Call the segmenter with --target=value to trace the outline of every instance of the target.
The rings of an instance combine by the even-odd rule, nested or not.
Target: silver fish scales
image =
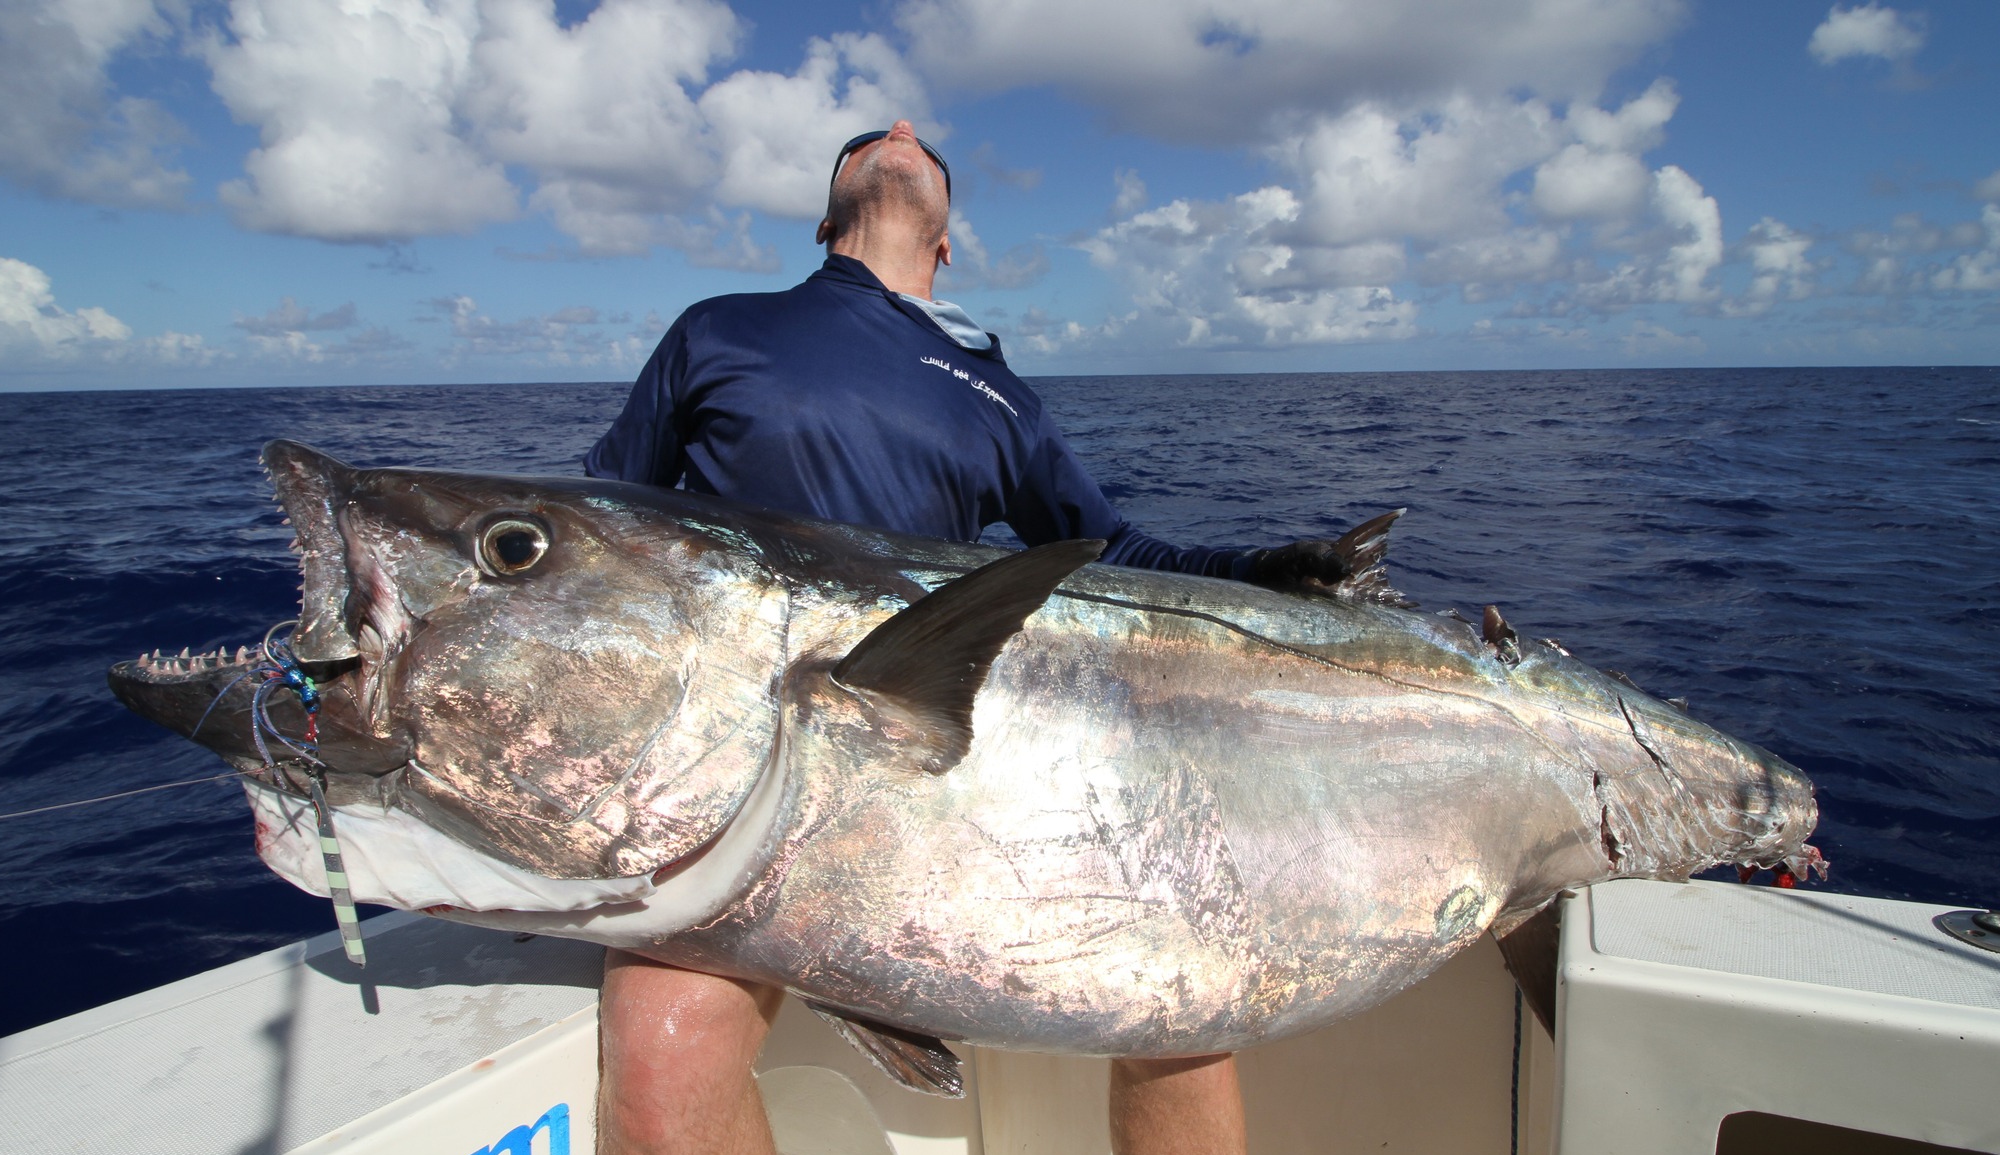
[[[1094,564],[1095,543],[1062,543],[1013,554],[797,519],[672,492],[586,480],[351,469],[298,444],[274,442],[265,459],[298,533],[307,587],[294,649],[320,681],[319,746],[355,897],[481,923],[588,939],[794,990],[907,1084],[950,1092],[954,1062],[939,1040],[1101,1055],[1177,1055],[1236,1049],[1311,1028],[1382,1002],[1485,933],[1514,927],[1566,889],[1618,876],[1680,878],[1721,861],[1811,871],[1812,786],[1793,767],[1543,643],[1522,643],[1495,611],[1482,626],[1396,607],[1377,566],[1392,514],[1343,538],[1351,580],[1312,596]],[[231,748],[237,727],[210,721],[198,737],[248,772],[265,860],[302,886],[324,888],[300,842],[312,812],[285,778]],[[111,680],[127,703],[170,726],[228,672],[118,667]]]

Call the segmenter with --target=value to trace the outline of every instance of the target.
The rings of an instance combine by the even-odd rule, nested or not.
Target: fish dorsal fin
[[[1388,583],[1384,563],[1391,526],[1407,509],[1398,508],[1369,520],[1349,530],[1334,542],[1334,549],[1344,562],[1347,575],[1326,591],[1345,600],[1406,609],[1415,608],[1416,603]]]
[[[849,688],[868,691],[896,702],[927,734],[936,756],[926,759],[926,768],[938,774],[956,764],[970,748],[973,701],[991,666],[1009,639],[1068,575],[1100,556],[1106,544],[1100,540],[1072,540],[1052,543],[1011,554],[935,589],[877,627],[834,667],[833,679]]]
[[[936,1037],[857,1018],[835,1008],[807,999],[805,1004],[855,1048],[865,1054],[884,1073],[907,1089],[952,1098],[964,1097],[963,1080],[958,1057]]]
[[[1482,624],[1482,639],[1494,649],[1495,655],[1510,666],[1519,663],[1518,634],[1506,621],[1497,606],[1489,605],[1485,608]]]

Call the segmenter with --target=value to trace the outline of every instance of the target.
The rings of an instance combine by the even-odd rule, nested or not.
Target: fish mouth
[[[411,752],[389,724],[388,673],[411,632],[412,620],[387,570],[365,549],[350,550],[341,525],[342,510],[350,503],[356,470],[297,442],[273,441],[264,448],[263,461],[294,537],[290,547],[301,558],[301,612],[288,638],[274,625],[259,645],[168,655],[157,651],[113,666],[107,677],[111,690],[128,708],[213,750],[238,769],[291,794],[304,792],[296,773],[315,767],[378,778],[407,764]]]
[[[379,738],[369,731],[357,709],[355,689],[359,660],[303,664],[284,660],[284,645],[277,637],[280,623],[259,646],[220,647],[211,653],[149,654],[112,666],[106,679],[115,696],[131,710],[212,750],[237,770],[288,793],[304,796],[303,774],[323,765],[378,778],[406,764],[409,755],[403,742]],[[309,713],[300,689],[309,687],[318,708]]]
[[[288,524],[295,530],[291,548],[300,559],[302,577],[300,622],[289,643],[300,664],[351,668],[355,701],[370,730],[379,735],[388,729],[388,674],[410,637],[414,623],[388,567],[344,529],[343,521],[354,494],[356,470],[297,441],[275,440],[263,447],[262,460]]]

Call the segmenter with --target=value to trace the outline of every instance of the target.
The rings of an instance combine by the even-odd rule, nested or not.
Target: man
[[[1071,538],[1105,538],[1104,561],[1298,587],[1341,578],[1325,543],[1308,542],[1273,550],[1179,549],[1138,532],[1108,503],[1044,413],[1039,398],[1006,367],[997,342],[955,306],[930,299],[937,267],[950,262],[948,166],[906,120],[857,138],[839,152],[818,239],[830,252],[822,269],[789,292],[719,297],[693,305],[673,325],[640,375],[622,413],[585,459],[588,474],[722,495],[790,512],[961,541],[976,540],[983,526],[1004,520],[1029,545]],[[659,964],[615,950],[608,955],[601,1007],[600,1152],[767,1153],[773,1146],[750,1070],[782,996],[776,990]],[[1182,1059],[1113,1061],[1111,1084],[1113,1147],[1121,1155],[1242,1152],[1244,1118],[1231,1055]]]

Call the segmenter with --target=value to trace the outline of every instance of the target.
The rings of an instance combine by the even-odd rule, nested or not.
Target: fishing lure
[[[307,771],[326,877],[333,904],[345,956],[358,967],[366,966],[365,949],[356,907],[350,891],[341,850],[333,825],[332,811],[325,798],[323,768],[316,766]]]
[[[217,693],[217,703],[245,678],[260,677],[252,696],[252,736],[261,757],[274,774],[280,774],[266,738],[276,741],[306,761],[310,797],[313,805],[325,874],[345,955],[355,966],[366,966],[365,949],[356,908],[344,868],[344,860],[324,786],[325,768],[317,756],[317,716],[321,702],[317,685],[298,662],[286,639],[277,636],[281,629],[299,624],[296,619],[272,625],[260,646],[261,660]],[[269,714],[272,693],[287,688],[297,696],[308,718],[303,736],[297,740],[283,733]],[[209,715],[206,711],[191,736],[198,731]]]

